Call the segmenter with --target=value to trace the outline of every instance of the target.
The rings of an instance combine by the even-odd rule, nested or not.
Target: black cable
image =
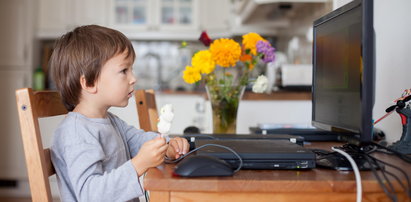
[[[370,164],[371,170],[372,171],[374,176],[376,177],[377,181],[378,182],[380,186],[388,197],[393,201],[397,201],[395,194],[393,197],[392,195],[388,190],[386,186],[381,179],[372,163],[370,157],[369,159],[369,155],[364,155],[365,158],[368,163]]]
[[[390,187],[390,191],[392,194],[393,198],[395,198],[394,202],[395,201],[398,201],[398,199],[395,192],[395,189],[391,181],[386,174],[386,172],[385,168],[382,168],[377,162],[373,160],[374,163],[380,171],[383,177],[388,184],[389,189]]]
[[[387,166],[389,166],[397,170],[401,173],[403,174],[406,179],[408,190],[407,189],[407,194],[411,199],[411,183],[410,178],[406,172],[402,169],[394,165],[380,160],[372,156],[368,156],[371,158]]]
[[[408,189],[404,184],[399,178],[399,177],[392,173],[386,170],[385,171],[386,173],[394,178],[395,178],[395,179],[400,185],[403,189],[405,193],[408,193]]]
[[[197,137],[206,137],[212,139],[219,139],[211,135],[199,134],[185,134],[182,136],[180,136],[184,138],[191,137],[189,138],[194,137],[194,138]]]
[[[382,148],[390,152],[391,152],[397,156],[401,159],[408,163],[411,163],[411,157],[397,151],[381,145],[376,143],[372,142],[372,144],[377,146],[378,147]]]
[[[167,159],[166,157],[165,161],[167,163],[174,163],[178,162],[187,156],[196,151],[208,146],[213,146],[218,147],[229,150],[231,152],[240,160],[240,163],[236,170],[234,170],[234,172],[238,172],[242,167],[243,165],[243,161],[239,154],[237,152],[230,148],[226,146],[217,144],[205,144],[201,146],[197,148],[196,148],[182,156],[177,159],[173,160]]]

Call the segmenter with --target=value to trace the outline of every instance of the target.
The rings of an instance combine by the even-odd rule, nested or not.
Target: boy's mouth
[[[132,96],[134,92],[134,90],[132,90],[132,91],[128,93],[128,97],[132,97]]]

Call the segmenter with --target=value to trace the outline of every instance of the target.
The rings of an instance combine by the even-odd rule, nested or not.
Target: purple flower
[[[261,40],[259,41],[258,41],[256,45],[257,51],[259,53],[263,54],[263,60],[265,63],[272,62],[273,62],[275,58],[275,53],[274,55],[275,48],[272,47],[269,42]]]

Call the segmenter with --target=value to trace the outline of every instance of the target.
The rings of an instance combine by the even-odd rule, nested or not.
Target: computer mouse
[[[216,157],[203,155],[193,155],[185,158],[180,162],[176,166],[174,170],[174,174],[178,176],[189,177],[197,177],[218,176],[233,176],[234,172],[231,166],[226,162]]]

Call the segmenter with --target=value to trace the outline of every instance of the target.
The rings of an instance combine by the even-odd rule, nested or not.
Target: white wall
[[[410,52],[411,42],[411,15],[410,11],[411,7],[411,0],[394,0],[390,1],[384,0],[374,0],[374,26],[376,34],[376,95],[374,109],[374,118],[375,120],[385,114],[385,109],[394,103],[392,101],[400,96],[404,89],[411,88],[411,56]],[[388,142],[392,142],[398,140],[401,136],[402,130],[401,121],[399,115],[394,113],[376,125],[386,133]]]
[[[374,26],[376,38],[376,93],[374,109],[374,120],[378,119],[385,114],[385,109],[394,104],[393,100],[401,96],[404,89],[411,88],[411,76],[410,72],[411,66],[411,56],[410,52],[411,42],[411,15],[410,11],[411,7],[411,0],[374,0]],[[385,119],[377,124],[375,127],[382,129],[386,134],[388,142],[392,142],[396,141],[401,137],[402,129],[401,121],[398,114],[394,113]],[[334,8],[337,8],[351,0],[334,0]]]

